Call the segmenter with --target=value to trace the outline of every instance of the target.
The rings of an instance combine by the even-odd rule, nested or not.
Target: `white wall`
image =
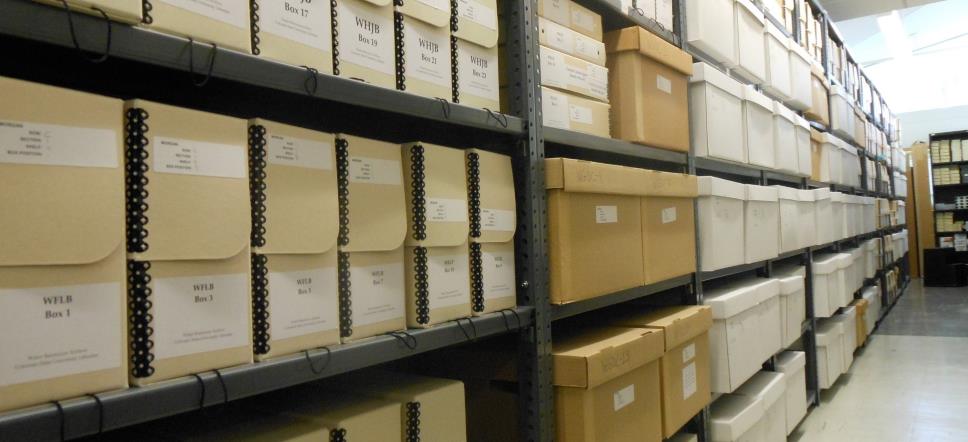
[[[901,146],[906,147],[918,141],[928,141],[930,133],[935,133],[962,130],[968,130],[968,106],[956,106],[958,107],[943,108],[898,114],[901,130]]]

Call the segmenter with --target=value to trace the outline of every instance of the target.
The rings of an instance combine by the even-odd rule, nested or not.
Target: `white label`
[[[618,223],[618,217],[617,206],[596,206],[596,223],[600,224],[607,223]]]
[[[499,100],[498,68],[498,57],[496,52],[466,41],[458,41],[458,85],[460,94],[466,93],[476,97],[494,101]]]
[[[154,315],[154,350],[157,358],[162,359],[245,346],[249,344],[250,304],[248,275],[242,274],[165,278],[153,279]]]
[[[451,68],[449,34],[445,32],[433,32],[437,29],[410,18],[404,18],[404,39],[406,59],[406,76],[411,77],[438,85],[445,85],[449,88],[451,84]]]
[[[117,168],[119,163],[116,132],[108,129],[98,129],[0,120],[0,163],[27,164],[36,165]]]
[[[349,181],[355,183],[391,185],[402,185],[402,176],[401,163],[396,160],[390,160],[365,157],[349,157]]]
[[[572,27],[590,32],[594,31],[596,28],[595,23],[595,19],[592,15],[576,9],[571,11],[571,23]]]
[[[662,223],[665,224],[677,221],[677,210],[674,206],[669,208],[662,209],[661,215]]]
[[[578,123],[590,125],[593,124],[593,117],[592,110],[587,107],[573,104],[569,104],[569,118],[570,120]]]
[[[514,211],[510,210],[493,209],[481,208],[481,229],[484,231],[515,231],[515,215]]]
[[[688,362],[694,358],[696,353],[696,348],[695,344],[691,344],[684,348],[682,352],[682,363]]]
[[[448,256],[428,256],[429,307],[433,309],[453,306],[470,303],[469,283],[469,257],[465,254]]]
[[[466,200],[458,199],[434,198],[427,198],[425,215],[429,221],[438,222],[467,222],[467,204]]]
[[[294,272],[273,272],[268,275],[269,288],[270,336],[273,340],[284,339],[337,329],[339,325],[338,320],[338,305],[336,267],[330,267]]]
[[[166,138],[155,136],[152,147],[153,167],[153,172],[229,178],[245,178],[247,169],[246,158],[246,152],[242,146],[212,143],[183,139]]]
[[[664,92],[668,94],[672,94],[672,86],[671,81],[667,78],[661,75],[657,74],[656,79],[656,86],[659,90]]]
[[[542,91],[543,115],[543,125],[563,129],[571,129],[570,122],[567,96],[546,89]]]
[[[241,0],[161,0],[165,3],[240,28],[248,29],[248,23],[249,5],[247,1]]]
[[[392,17],[385,14],[372,14],[370,9],[365,2],[350,1],[337,1],[337,10],[339,37],[339,58],[341,62],[352,63],[386,75],[395,75],[395,65],[393,29]]]
[[[355,267],[351,265],[350,272],[352,311],[352,323],[357,326],[362,326],[405,317],[404,305],[405,301],[403,263],[398,262],[389,264],[365,267]]]
[[[694,361],[682,369],[683,387],[683,400],[690,398],[697,390],[697,373],[696,364]]]
[[[514,295],[515,276],[514,261],[514,257],[513,253],[500,253],[482,252],[481,256],[482,260],[482,274],[484,290],[484,299],[488,300],[501,298]]]
[[[614,411],[618,411],[623,408],[634,402],[635,398],[635,393],[634,384],[633,384],[619,390],[613,394],[613,399]]]
[[[284,1],[266,0],[259,0],[259,27],[261,31],[279,36],[325,52],[332,52],[332,38],[330,8],[330,2],[307,0],[288,0]]]
[[[0,383],[0,387],[58,377],[120,367],[122,356],[122,331],[126,328],[122,316],[122,288],[119,282],[71,286],[0,290]]]
[[[466,20],[473,22],[492,30],[497,30],[497,15],[495,10],[475,0],[458,0],[458,13],[460,18]]]
[[[325,170],[332,170],[333,166],[332,162],[333,150],[332,143],[316,141],[279,135],[270,134],[267,143],[268,163],[280,165]]]

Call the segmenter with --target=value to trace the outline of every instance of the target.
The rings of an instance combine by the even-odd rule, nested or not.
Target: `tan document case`
[[[478,149],[465,150],[468,185],[470,236],[471,296],[472,314],[479,315],[516,306],[516,292],[514,254],[514,235],[516,228],[515,192],[511,161],[510,157]]]

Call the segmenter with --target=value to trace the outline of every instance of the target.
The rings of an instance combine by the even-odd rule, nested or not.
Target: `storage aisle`
[[[906,292],[887,316],[864,348],[859,349],[850,371],[839,379],[833,388],[822,393],[820,407],[814,409],[790,438],[791,442],[862,441],[893,442],[941,442],[968,441],[968,400],[968,322],[964,321],[968,301],[963,288],[922,287],[921,280],[912,280]]]

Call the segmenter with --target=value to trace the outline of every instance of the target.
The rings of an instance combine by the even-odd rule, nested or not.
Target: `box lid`
[[[811,190],[807,189],[798,190],[799,197],[801,202],[814,202],[816,199],[815,193]]]
[[[516,229],[516,200],[511,160],[509,156],[478,149],[466,149],[465,153],[468,178],[477,177],[477,182],[479,205],[478,212],[469,211],[472,226],[476,221],[479,225],[479,231],[471,231],[472,239],[476,242],[495,242],[504,243],[513,239]],[[475,232],[480,235],[474,237]]]
[[[801,59],[803,63],[809,63],[812,59],[806,49],[798,44],[791,42],[788,46],[789,51],[791,56],[795,56]]]
[[[776,189],[779,200],[785,200],[800,201],[800,189],[797,189],[786,186],[778,185],[771,186]]]
[[[602,327],[579,331],[569,336],[555,339],[552,352],[553,370],[553,383],[557,386],[592,388],[633,370],[659,358],[664,352],[664,339],[662,330],[645,328]]]
[[[813,193],[815,201],[827,200],[831,199],[830,198],[831,192],[829,188],[820,188],[811,190]]]
[[[834,96],[838,96],[849,103],[852,102],[852,98],[841,84],[831,84],[829,95]]]
[[[714,319],[724,319],[732,317],[757,305],[761,299],[760,289],[759,285],[749,279],[745,279],[706,291],[704,289],[704,297],[703,304],[711,307],[712,311],[712,315]]]
[[[765,411],[762,400],[755,397],[732,394],[724,394],[711,404],[709,417],[711,438],[713,442],[726,442],[739,440],[742,435],[747,432],[763,418]]]
[[[613,319],[612,323],[617,326],[628,327],[640,327],[661,329],[664,333],[665,351],[670,350],[707,331],[712,326],[712,312],[709,306],[673,306],[646,312],[635,312],[625,314]]]
[[[783,373],[766,371],[759,371],[754,375],[734,392],[736,394],[754,397],[761,399],[765,408],[769,408],[784,396],[786,389],[785,375]]]
[[[818,323],[816,335],[816,344],[819,346],[826,346],[830,344],[835,340],[839,340],[844,331],[840,321],[830,320],[826,320]]]
[[[401,145],[404,175],[408,230],[405,244],[414,246],[435,247],[450,247],[462,244],[467,240],[469,232],[467,180],[465,169],[465,155],[462,150],[421,142],[414,142]]]
[[[801,351],[783,351],[776,357],[775,368],[777,372],[788,373],[797,371],[805,367],[806,363],[806,359],[805,352]]]
[[[665,197],[694,198],[698,196],[698,181],[696,176],[692,175],[650,170],[641,170],[644,181],[644,187],[643,192],[644,196]]]
[[[772,38],[781,44],[784,48],[788,48],[790,46],[789,39],[783,31],[772,22],[767,22],[765,30],[768,38]]]
[[[560,189],[566,192],[608,194],[641,196],[645,194],[646,187],[643,169],[565,158],[550,158],[545,160],[545,173],[546,189]]]
[[[746,192],[744,184],[710,176],[700,176],[698,179],[698,196],[711,196],[728,198],[742,200],[746,200]]]
[[[603,35],[607,53],[630,51],[636,51],[648,57],[672,68],[687,76],[692,75],[692,56],[645,29],[638,26],[633,26],[610,32]]]
[[[794,124],[798,127],[808,130],[811,128],[808,120],[796,114],[793,114],[794,120]]]
[[[498,17],[496,0],[471,0],[469,1],[457,1],[457,29],[452,31],[452,36],[488,48],[494,48],[498,41]]]
[[[746,192],[746,201],[778,202],[778,192],[775,187],[767,186],[762,186],[746,184],[745,186]]]
[[[856,308],[849,305],[841,308],[839,313],[831,317],[831,320],[842,321],[853,321],[856,317]],[[846,332],[847,328],[844,329]]]
[[[804,276],[801,274],[790,274],[777,279],[780,285],[779,290],[779,295],[790,295],[802,291],[804,288]]]
[[[435,27],[443,27],[450,25],[452,2],[444,0],[429,1],[427,0],[398,0],[394,3],[396,11],[429,24]],[[386,5],[382,1],[378,6]]]
[[[812,60],[811,65],[811,73],[815,76],[820,79],[824,82],[825,86],[827,82],[826,79],[825,71],[822,65],[815,60]]]
[[[836,254],[819,254],[814,256],[812,267],[813,273],[819,275],[824,275],[832,273],[840,268],[839,259]]]
[[[735,5],[740,7],[736,9],[737,13],[742,12],[755,19],[759,22],[761,26],[765,25],[765,17],[763,11],[757,7],[749,0],[735,0]]]
[[[843,193],[834,191],[830,191],[830,198],[831,202],[836,203],[845,203],[846,201],[846,197],[847,195]]]
[[[774,115],[782,118],[786,120],[792,124],[794,121],[794,112],[781,102],[775,100],[772,107]]]
[[[746,85],[744,88],[743,97],[743,101],[755,104],[771,112],[773,111],[773,105],[774,101],[759,91],[757,91],[753,85]]]
[[[693,65],[693,73],[689,83],[697,83],[706,82],[730,94],[739,99],[743,99],[743,85],[711,65],[703,62],[698,62]]]
[[[774,278],[768,279],[757,278],[761,280],[756,285],[758,302],[762,303],[779,295],[780,291],[780,281]]]

